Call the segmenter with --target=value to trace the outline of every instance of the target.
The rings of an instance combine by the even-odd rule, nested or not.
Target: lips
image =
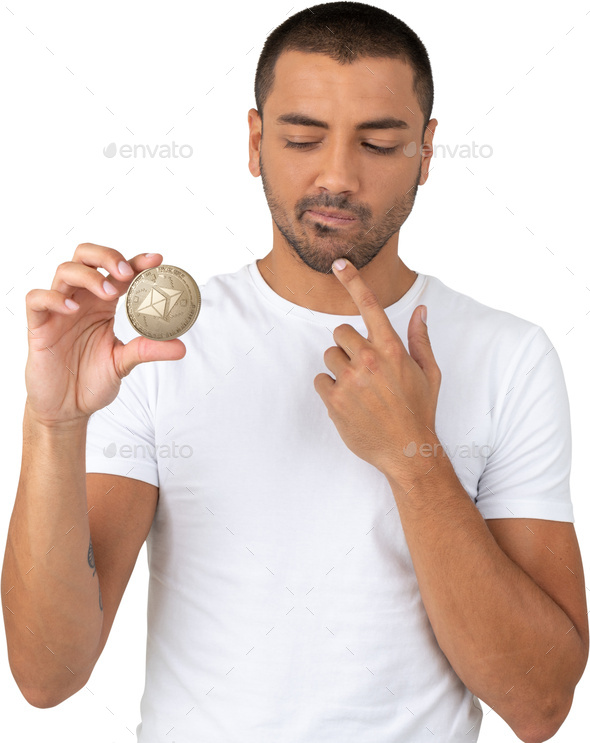
[[[312,217],[320,217],[330,221],[348,222],[355,221],[356,217],[346,212],[334,210],[311,210],[310,208],[309,212]]]

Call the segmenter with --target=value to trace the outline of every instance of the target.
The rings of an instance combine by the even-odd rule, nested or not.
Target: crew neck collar
[[[361,315],[351,315],[331,314],[317,311],[293,303],[278,294],[270,287],[262,276],[255,260],[246,266],[249,275],[256,288],[264,298],[268,302],[278,311],[285,316],[296,317],[306,321],[327,326],[336,326],[340,324],[347,323],[355,327],[364,326],[364,321]],[[425,274],[416,272],[416,277],[410,288],[399,300],[385,308],[386,315],[391,319],[403,313],[409,305],[413,304],[424,288],[427,278]]]

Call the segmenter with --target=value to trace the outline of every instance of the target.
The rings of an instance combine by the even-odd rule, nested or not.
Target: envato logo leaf
[[[416,154],[417,150],[417,146],[415,141],[413,141],[404,146],[403,149],[404,154],[408,157],[412,157]]]
[[[403,452],[405,456],[411,457],[415,455],[417,451],[417,446],[416,442],[412,441],[405,448],[404,446]]]
[[[114,157],[116,155],[117,147],[116,149],[116,144],[113,142],[103,149],[103,153],[105,157],[110,158]]]

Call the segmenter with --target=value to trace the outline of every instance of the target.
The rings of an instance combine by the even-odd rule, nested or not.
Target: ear
[[[249,137],[249,161],[248,166],[251,173],[254,177],[260,176],[260,168],[259,163],[261,138],[262,134],[262,121],[257,110],[253,108],[248,111]]]
[[[433,148],[432,143],[434,135],[438,122],[436,119],[431,119],[428,123],[424,135],[424,142],[422,146],[421,163],[421,176],[419,181],[419,185],[424,185],[428,179],[429,171],[429,166],[433,153]]]

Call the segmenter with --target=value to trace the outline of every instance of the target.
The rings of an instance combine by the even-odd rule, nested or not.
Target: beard
[[[381,221],[377,222],[369,208],[360,204],[351,205],[343,198],[327,195],[302,198],[296,203],[293,216],[274,193],[264,171],[261,150],[259,162],[263,188],[273,221],[294,253],[306,265],[315,271],[325,274],[332,272],[332,262],[339,257],[346,257],[357,269],[361,269],[377,255],[390,238],[398,232],[413,208],[421,174],[419,169],[414,185],[404,195],[395,198]],[[305,217],[310,227],[302,226],[301,220],[305,211],[311,208],[320,212],[322,208],[345,210],[358,219],[353,227],[332,226],[324,223],[312,222],[310,216]],[[354,230],[356,235],[349,234]]]

